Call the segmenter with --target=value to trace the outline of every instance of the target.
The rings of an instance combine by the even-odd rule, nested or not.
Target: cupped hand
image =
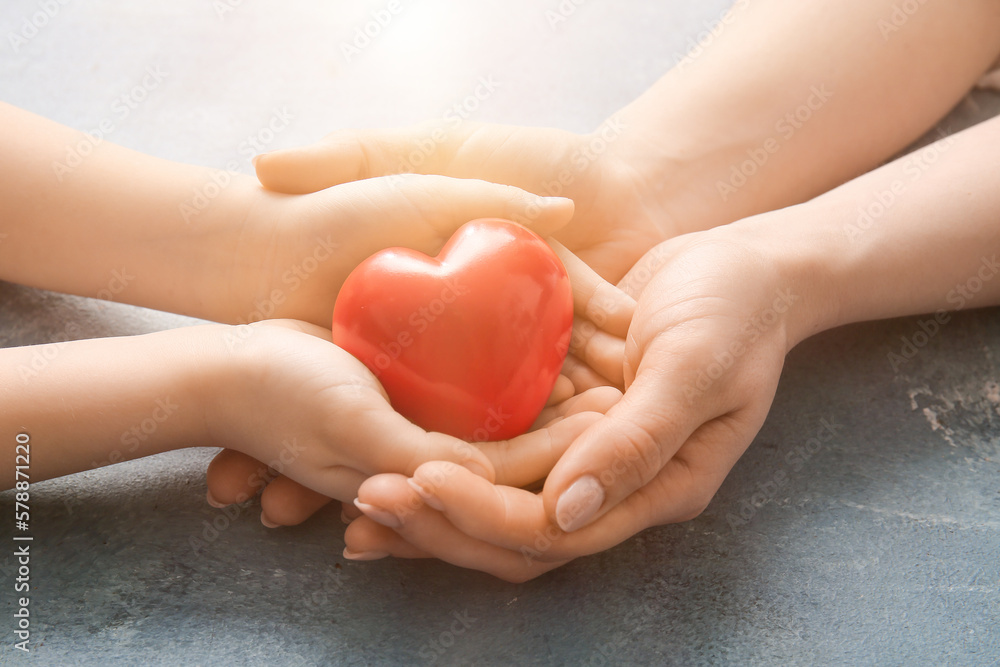
[[[338,292],[349,273],[368,256],[388,247],[408,247],[435,256],[458,228],[473,219],[495,217],[518,221],[545,237],[566,224],[572,216],[573,204],[569,199],[537,196],[513,187],[469,179],[457,179],[440,176],[408,174],[341,184],[304,196],[292,196],[255,188],[246,214],[236,227],[217,231],[228,239],[218,267],[229,292],[219,320],[242,324],[267,319],[299,319],[328,328]]]
[[[258,178],[265,187],[279,193],[312,193],[336,185],[379,176],[409,172],[479,179],[516,186],[539,195],[570,197],[577,205],[572,223],[558,232],[555,237],[607,279],[616,282],[652,246],[682,231],[669,210],[663,188],[654,186],[663,175],[653,169],[664,161],[639,129],[629,127],[624,115],[613,117],[591,133],[582,135],[555,129],[497,125],[465,121],[459,124],[437,121],[401,129],[377,130],[345,130],[334,132],[315,145],[262,154],[255,161]]]
[[[380,510],[424,501],[419,510],[394,518],[372,511],[352,523],[347,532],[348,554],[436,557],[461,566],[482,570],[511,581],[526,580],[580,556],[608,549],[647,527],[692,519],[706,507],[727,474],[758,432],[770,407],[789,343],[788,320],[800,304],[794,283],[766,249],[734,228],[679,237],[654,248],[622,281],[622,288],[638,296],[638,306],[629,332],[625,360],[626,391],[623,398],[573,442],[554,467],[540,494],[487,482],[446,463],[424,463],[413,476],[379,475],[364,482],[359,491],[360,507]]]
[[[480,443],[473,448],[442,434],[425,434],[451,441],[454,450],[450,460],[459,455],[468,458],[470,448],[485,454],[487,466],[478,465],[493,472],[501,483],[519,486],[542,480],[576,435],[582,432],[581,423],[592,421],[595,412],[604,412],[620,398],[623,379],[624,338],[635,307],[634,300],[609,286],[580,260],[555,241],[552,246],[566,267],[571,279],[575,313],[573,334],[563,372],[553,389],[548,405],[535,422],[532,433],[506,442]],[[360,484],[373,471],[341,466],[333,493],[294,479],[279,460],[256,457],[244,446],[239,450],[226,448],[216,456],[208,470],[208,502],[218,507],[243,501],[262,491],[262,522],[271,527],[301,523],[333,499],[352,500]],[[366,389],[377,389],[380,395],[371,403],[381,409],[387,407],[385,395],[373,377],[351,357],[350,374],[365,379]],[[281,326],[306,330],[314,336],[329,340],[329,331],[301,323],[268,321],[256,326]],[[249,335],[256,331],[256,327],[242,327],[234,330]],[[348,517],[356,516],[356,508],[350,504],[344,508]],[[381,447],[380,440],[372,440],[372,446]],[[411,424],[411,432],[424,432]],[[435,458],[428,450],[426,461]],[[390,472],[391,467],[374,472]],[[477,469],[474,461],[469,467]]]

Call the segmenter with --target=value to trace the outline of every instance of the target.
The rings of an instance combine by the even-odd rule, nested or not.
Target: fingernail
[[[354,502],[355,506],[370,518],[380,524],[393,529],[397,529],[401,527],[402,523],[400,519],[390,512],[355,499]]]
[[[268,519],[264,513],[262,512],[260,516],[261,523],[265,526],[269,528],[276,528],[280,527],[280,524],[275,523]]]
[[[556,511],[556,519],[561,529],[566,532],[572,532],[588,524],[601,507],[605,498],[604,489],[596,478],[590,475],[585,475],[577,480],[562,494],[557,502]]]
[[[352,519],[348,517],[348,516],[344,510],[342,510],[341,513],[340,517],[343,523],[347,525],[349,525],[352,521]]]
[[[344,558],[357,561],[364,561],[375,560],[387,557],[390,553],[386,552],[372,551],[354,552],[345,547],[343,554]]]
[[[444,507],[443,503],[412,478],[408,478],[407,482],[420,496],[423,500],[425,504],[438,511],[444,511]]]
[[[221,509],[227,507],[227,505],[215,499],[210,490],[206,492],[206,499],[209,505],[213,507]]]
[[[488,470],[481,464],[474,460],[470,460],[462,463],[461,465],[476,475],[485,479],[489,480],[490,476]]]
[[[567,203],[573,201],[567,198],[555,196],[544,196],[538,198],[539,205],[545,207],[558,207],[565,206]]]
[[[262,156],[268,154],[266,153],[263,153],[255,155],[251,158],[251,163],[255,168],[256,166],[258,161]]]

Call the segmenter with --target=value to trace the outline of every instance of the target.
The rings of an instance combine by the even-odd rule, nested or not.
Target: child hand
[[[547,128],[532,128],[464,122],[456,128],[440,122],[389,130],[344,130],[332,133],[316,145],[262,154],[255,161],[258,178],[265,187],[276,192],[310,193],[339,184],[390,174],[413,172],[483,180],[513,185],[534,193],[570,197],[577,207],[572,224],[557,232],[556,237],[608,280],[617,281],[651,246],[682,231],[668,208],[663,189],[650,187],[652,174],[643,173],[636,165],[652,166],[655,160],[648,139],[639,132],[628,133],[628,122],[614,117],[588,136]]]
[[[233,245],[218,262],[233,266],[228,302],[228,321],[242,323],[272,318],[298,319],[329,327],[337,294],[348,274],[363,260],[385,247],[404,246],[435,256],[459,226],[478,217],[500,217],[520,222],[544,236],[564,225],[572,215],[573,203],[567,199],[538,197],[514,188],[480,181],[408,174],[349,183],[301,197],[291,197],[257,189],[254,204],[233,239]]]
[[[606,283],[579,259],[555,241],[551,242],[571,278],[576,316],[569,352],[563,371],[553,390],[548,406],[536,420],[535,428],[544,428],[551,441],[544,447],[537,446],[538,436],[520,438],[508,443],[483,443],[478,446],[490,459],[501,483],[520,487],[543,478],[568,444],[566,424],[553,428],[565,419],[582,412],[604,412],[618,400],[623,381],[624,338],[635,307],[634,300]],[[268,469],[267,465],[239,452],[224,449],[212,462],[207,475],[209,503],[218,506],[245,501],[262,490],[262,522],[270,527],[299,524],[327,504],[331,499]],[[355,469],[350,475],[354,494],[367,476]],[[343,508],[349,519],[358,513],[351,503]]]
[[[760,243],[728,231],[685,236],[666,242],[647,255],[621,284],[640,299],[628,338],[625,375],[628,388],[622,400],[574,442],[556,464],[540,494],[488,483],[448,464],[425,463],[410,480],[401,475],[378,475],[364,482],[358,495],[367,516],[353,522],[346,533],[348,553],[438,558],[514,581],[529,579],[577,557],[607,549],[649,526],[692,519],[704,509],[730,469],[752,440],[768,412],[789,343],[796,338],[789,331],[791,318],[802,319],[791,278]],[[403,517],[392,509],[418,506]],[[571,487],[579,491],[576,498],[563,496]],[[595,480],[573,486],[580,477]]]

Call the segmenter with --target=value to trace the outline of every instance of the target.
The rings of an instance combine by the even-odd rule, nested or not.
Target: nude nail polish
[[[412,478],[408,478],[407,482],[420,496],[426,505],[438,511],[444,511],[444,506],[442,502]]]
[[[354,505],[371,519],[380,524],[393,529],[399,529],[402,525],[402,521],[396,516],[390,512],[367,503],[364,503],[355,498]]]
[[[587,525],[601,507],[605,499],[605,492],[599,481],[591,475],[585,475],[577,480],[560,496],[556,506],[556,519],[561,529],[566,532],[572,532]]]
[[[371,551],[355,552],[351,551],[346,547],[343,552],[343,557],[351,560],[360,561],[376,560],[387,557],[390,554],[387,552]]]

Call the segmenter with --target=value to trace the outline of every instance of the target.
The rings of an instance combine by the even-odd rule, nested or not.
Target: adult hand
[[[380,130],[343,130],[332,133],[315,145],[260,154],[255,161],[258,178],[270,190],[287,193],[309,193],[343,183],[403,172],[434,174],[509,184],[540,195],[570,197],[576,206],[573,223],[558,232],[555,237],[607,279],[617,281],[651,246],[682,231],[667,209],[664,189],[650,184],[663,182],[662,157],[638,128],[630,132],[624,115],[609,119],[591,134],[582,135],[555,129],[497,125],[465,121],[458,124],[437,121],[402,129]]]
[[[554,240],[552,245],[566,267],[573,287],[575,316],[568,357],[545,410],[538,416],[532,433],[506,442],[491,442],[478,444],[480,474],[506,485],[521,486],[542,480],[582,428],[620,399],[623,376],[624,339],[635,305],[634,300],[607,285],[587,266]],[[402,451],[406,455],[395,461],[382,457],[383,470],[361,470],[342,465],[338,484],[325,489],[305,485],[285,474],[284,460],[254,458],[243,445],[240,451],[226,448],[216,456],[208,470],[208,503],[218,507],[245,501],[262,491],[262,522],[269,527],[299,524],[335,498],[348,501],[345,511],[348,517],[358,516],[352,501],[361,482],[370,474],[406,467],[414,468],[417,463],[434,459],[437,455],[430,448],[426,452]],[[353,367],[366,389],[377,389],[380,395],[372,397],[371,409],[382,412],[382,419],[390,420],[390,411],[381,388],[368,373]],[[471,447],[441,434],[426,434],[428,438],[451,442],[454,451],[443,450],[447,458],[461,462],[457,454],[470,458]],[[307,329],[311,334],[329,340],[329,332],[306,324],[268,322],[260,326],[279,324]],[[377,438],[377,447],[393,450]],[[392,412],[394,421],[406,421]],[[414,434],[421,431],[408,423]],[[241,329],[249,335],[251,327]]]
[[[404,557],[435,557],[514,581],[529,579],[577,557],[607,549],[649,526],[692,519],[705,508],[724,478],[757,433],[771,405],[785,355],[794,338],[789,334],[790,318],[801,308],[792,277],[774,251],[739,224],[727,228],[673,239],[655,248],[623,279],[622,288],[640,298],[627,340],[625,368],[626,393],[620,401],[576,439],[552,470],[541,494],[493,484],[446,463],[424,463],[413,476],[377,475],[359,487],[360,507],[377,509],[354,521],[346,533],[348,553],[389,554]],[[382,509],[417,505],[420,510],[387,518]]]

